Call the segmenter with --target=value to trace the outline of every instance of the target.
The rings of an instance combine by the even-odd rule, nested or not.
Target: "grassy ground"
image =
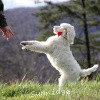
[[[38,84],[38,83],[31,82],[17,83],[19,82],[8,84],[10,85],[2,83],[0,85],[0,100],[100,100],[100,82],[94,81],[82,81],[84,80],[80,81],[76,83],[67,83],[69,84],[65,86],[63,90],[59,91],[58,86],[57,84],[53,84],[51,85],[48,83],[47,83],[43,85]]]

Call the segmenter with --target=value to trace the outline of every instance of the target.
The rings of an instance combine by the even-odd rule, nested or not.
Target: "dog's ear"
[[[75,32],[75,30],[73,26],[72,26],[68,28],[67,31],[67,38],[70,44],[74,44]]]
[[[60,26],[64,29],[65,33],[66,36],[64,36],[68,38],[67,39],[69,43],[70,44],[74,44],[75,33],[74,26],[71,25],[67,23],[62,23]]]

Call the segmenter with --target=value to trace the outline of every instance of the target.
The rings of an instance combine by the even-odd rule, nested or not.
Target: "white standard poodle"
[[[73,56],[72,51],[70,49],[70,45],[74,43],[75,33],[74,27],[71,25],[67,23],[61,23],[60,26],[55,26],[53,27],[53,31],[55,35],[50,37],[45,41],[38,41],[34,40],[30,41],[23,41],[20,43],[22,46],[23,51],[25,49],[37,52],[46,54],[46,55],[50,62],[53,67],[60,72],[61,75],[59,79],[59,85],[60,89],[67,81],[77,81],[80,77],[89,75],[93,72],[97,70],[98,66],[98,64],[97,64],[90,68],[86,69],[81,69],[80,65],[78,63]]]

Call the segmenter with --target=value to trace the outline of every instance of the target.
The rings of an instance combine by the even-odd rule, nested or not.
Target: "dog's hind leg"
[[[64,86],[67,81],[67,75],[63,74],[62,74],[59,79],[59,89],[60,89]]]

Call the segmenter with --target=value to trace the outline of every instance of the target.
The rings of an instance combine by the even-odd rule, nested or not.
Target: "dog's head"
[[[60,26],[54,26],[53,31],[54,29],[54,34],[58,34],[59,37],[60,35],[64,37],[70,44],[73,44],[74,43],[75,33],[74,26],[71,25],[67,23],[61,23]]]

